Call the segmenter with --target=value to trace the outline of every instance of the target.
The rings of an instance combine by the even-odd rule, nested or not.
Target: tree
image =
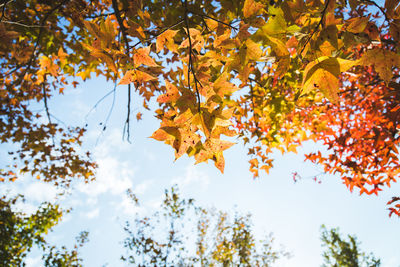
[[[20,211],[16,211],[16,204],[21,200],[22,196],[19,196],[7,199],[4,196],[0,201],[0,264],[3,266],[25,266],[25,258],[35,245],[43,251],[44,266],[81,266],[80,262],[82,261],[78,256],[78,246],[82,246],[87,240],[88,232],[82,232],[74,249],[70,251],[63,247],[60,249],[47,243],[44,237],[61,219],[63,212],[58,205],[47,203],[42,203],[36,212],[29,216]]]
[[[348,241],[343,239],[340,234],[338,229],[334,228],[329,230],[323,225],[321,227],[321,234],[322,246],[327,249],[323,252],[324,264],[321,266],[328,267],[333,267],[337,266],[346,267],[380,267],[380,259],[375,258],[371,252],[368,256],[365,252],[360,251],[358,242],[355,236],[348,235]]]
[[[132,226],[128,221],[124,229],[128,235],[123,244],[128,251],[121,258],[124,262],[140,266],[243,266],[270,266],[281,257],[287,257],[288,253],[281,250],[276,250],[273,246],[273,239],[270,234],[265,240],[257,241],[251,227],[251,219],[249,214],[245,216],[235,213],[233,220],[226,212],[202,208],[195,204],[193,199],[182,199],[179,195],[178,189],[175,185],[170,190],[166,190],[164,200],[159,210],[149,217],[136,216]]]
[[[159,107],[155,112],[161,126],[153,133],[152,137],[169,145],[174,149],[176,159],[186,154],[195,158],[196,163],[212,160],[217,168],[223,172],[225,163],[222,152],[235,144],[220,137],[238,136],[249,145],[250,169],[257,177],[260,169],[268,172],[273,163],[270,153],[276,149],[286,152],[295,151],[306,140],[321,142],[329,149],[327,153],[316,152],[307,155],[307,159],[323,166],[325,172],[339,174],[349,189],[358,188],[361,193],[376,194],[385,186],[389,186],[400,176],[399,147],[400,90],[399,81],[400,6],[397,0],[386,0],[383,6],[371,0],[313,0],[267,1],[245,0],[232,1],[176,0],[104,0],[84,1],[4,0],[1,5],[0,32],[3,41],[0,47],[1,63],[0,86],[0,126],[2,143],[13,143],[17,149],[12,152],[18,164],[4,167],[1,176],[3,180],[16,178],[19,172],[32,174],[39,179],[67,186],[73,177],[82,177],[87,181],[94,178],[95,165],[88,155],[77,152],[84,128],[63,128],[55,123],[47,104],[51,94],[62,93],[66,85],[78,86],[77,78],[88,79],[94,74],[103,76],[117,85],[127,85],[127,111],[124,129],[125,136],[130,139],[131,105],[133,89],[143,97],[143,107],[149,110],[149,103],[157,100]],[[34,112],[28,104],[34,100],[43,102],[44,112]],[[400,214],[400,208],[394,205],[390,213]],[[47,117],[47,124],[40,120],[41,115]]]

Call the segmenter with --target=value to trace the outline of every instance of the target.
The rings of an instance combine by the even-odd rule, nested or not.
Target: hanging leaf
[[[133,56],[134,63],[136,67],[137,67],[143,64],[147,66],[154,67],[158,66],[153,59],[153,58],[149,56],[150,48],[150,46],[146,47],[137,49],[135,52]]]
[[[261,3],[257,2],[253,0],[245,0],[243,8],[243,14],[245,18],[249,18],[250,17],[258,14],[264,7],[265,6]]]

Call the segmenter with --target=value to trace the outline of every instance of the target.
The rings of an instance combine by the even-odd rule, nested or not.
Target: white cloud
[[[24,203],[21,198],[16,203],[14,207],[16,210],[24,213],[30,215],[36,212],[40,203],[45,202],[54,202],[54,200],[57,196],[57,194],[61,193],[61,189],[57,189],[54,185],[40,181],[34,180],[30,176],[26,175],[22,177],[15,182],[7,184],[1,188],[1,194],[5,195],[9,198],[15,197],[20,194],[23,195]]]
[[[124,193],[127,189],[132,187],[132,182],[131,180],[134,175],[135,171],[134,167],[128,162],[121,162],[117,159],[112,157],[105,157],[97,160],[98,168],[96,176],[96,180],[92,182],[87,184],[83,184],[83,183],[78,186],[78,190],[88,195],[92,198],[94,198],[101,194],[106,192],[111,194],[116,195]]]
[[[39,182],[35,182],[30,184],[25,188],[23,195],[30,200],[39,202],[50,201],[54,200],[57,194],[57,189],[52,185],[47,183]]]
[[[205,173],[201,171],[199,167],[191,164],[190,164],[186,167],[184,176],[180,176],[172,180],[171,184],[177,184],[180,189],[183,189],[184,187],[193,186],[199,186],[203,189],[206,189],[210,182],[210,177]]]
[[[145,157],[150,161],[154,161],[156,160],[156,156],[153,152],[152,154],[149,150],[144,150],[143,153],[144,157]]]
[[[139,206],[133,203],[131,199],[125,195],[120,203],[118,203],[118,206],[120,210],[123,214],[133,216],[131,215],[139,214],[143,214],[147,211],[141,206]]]
[[[83,214],[83,215],[89,219],[91,219],[95,218],[99,216],[100,210],[101,209],[97,208],[95,209],[94,209],[88,212]]]
[[[92,206],[96,205],[98,201],[99,200],[95,197],[89,197],[88,199],[87,197],[86,203],[87,205]]]
[[[156,181],[148,179],[150,180],[146,180],[134,187],[133,192],[134,194],[139,195],[144,195],[148,188],[152,186],[154,182]]]
[[[157,210],[162,206],[162,202],[163,202],[162,198],[159,198],[150,200],[144,204],[146,205],[144,206],[147,206],[151,208],[153,210]]]
[[[99,130],[93,130],[87,133],[87,139],[95,140],[99,139],[98,143],[94,149],[94,154],[96,158],[100,157],[105,157],[111,153],[115,155],[120,154],[124,152],[128,152],[135,146],[122,139],[122,131],[119,129],[113,129],[104,133]]]

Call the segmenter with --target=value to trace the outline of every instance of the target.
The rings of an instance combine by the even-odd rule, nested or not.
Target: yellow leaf
[[[261,30],[264,34],[269,35],[274,35],[279,34],[286,33],[287,29],[287,26],[286,21],[284,17],[284,14],[281,8],[276,8],[272,6],[271,5],[268,9],[268,13],[270,17],[265,25],[261,27]]]
[[[227,72],[223,72],[217,79],[218,80],[215,80],[213,89],[215,93],[221,97],[224,97],[224,95],[229,95],[238,90],[240,89],[228,80],[231,78]]]
[[[358,17],[350,19],[347,21],[351,23],[347,26],[347,31],[349,32],[356,33],[360,33],[364,31],[369,21],[369,18],[367,17]]]
[[[225,163],[224,158],[222,152],[230,147],[235,144],[231,142],[214,138],[210,138],[205,141],[203,145],[203,149],[199,153],[195,155],[196,163],[196,164],[201,162],[208,161],[208,159],[212,159],[215,163],[215,165],[223,174]]]
[[[307,93],[312,91],[317,90],[321,91],[330,102],[337,103],[339,99],[338,95],[339,85],[339,76],[341,70],[339,61],[335,58],[329,57],[321,57],[307,65],[306,69],[304,71],[303,86],[303,93]],[[347,68],[350,64],[347,62],[342,62],[346,66],[341,69],[343,69]]]
[[[303,83],[302,87],[303,93],[307,93],[314,90],[318,90],[322,92],[326,98],[328,98],[331,102],[336,103],[338,102],[338,95],[337,95],[339,87],[338,82],[339,82],[338,78],[341,72],[347,71],[351,67],[360,62],[347,60],[324,56],[308,64],[305,69],[303,77]]]
[[[256,43],[250,39],[247,39],[245,43],[246,47],[246,57],[247,59],[256,61],[259,60],[262,55],[262,49],[261,49],[259,44]]]
[[[276,54],[281,57],[289,55],[289,52],[286,46],[286,44],[279,39],[274,37],[269,36],[267,37],[270,42],[269,43]]]

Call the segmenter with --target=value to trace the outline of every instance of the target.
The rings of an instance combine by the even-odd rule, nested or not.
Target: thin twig
[[[123,140],[125,137],[125,132],[127,135],[127,140],[130,144],[130,125],[131,101],[131,84],[128,84],[128,95],[127,112],[127,117],[124,125],[123,134]]]
[[[116,17],[121,30],[123,40],[125,44],[126,48],[126,52],[129,56],[130,50],[129,40],[128,40],[125,26],[123,25],[123,21],[120,14],[120,10],[118,9],[118,5],[117,0],[112,0],[112,4],[115,14]],[[128,84],[128,97],[127,112],[127,116],[123,131],[123,140],[126,132],[127,136],[127,140],[130,144],[130,113],[131,105],[131,84]]]
[[[325,16],[326,11],[329,4],[330,0],[326,0],[326,3],[324,9],[322,10],[321,17],[318,23],[315,27],[312,33],[308,37],[299,54],[301,56],[305,48],[313,36],[321,25]]]
[[[195,89],[198,102],[198,111],[201,115],[201,101],[200,96],[197,85],[198,80],[197,80],[193,66],[193,61],[192,57],[193,55],[192,42],[190,33],[190,29],[189,25],[188,16],[187,0],[185,0],[185,24],[188,37],[189,45],[189,55],[188,72],[187,77],[188,75],[188,85],[189,89],[191,88],[190,83],[190,74],[191,72],[194,78]]]
[[[99,104],[106,98],[110,95],[115,92],[115,88],[111,90],[105,95],[96,102],[96,103],[90,110],[86,115],[85,117],[85,121],[87,121],[87,119],[92,111],[96,109]]]
[[[28,28],[38,28],[43,27],[45,26],[35,25],[29,25],[18,22],[8,21],[0,21],[3,23],[16,25]]]
[[[101,133],[98,137],[96,141],[96,145],[97,145],[100,138],[103,132],[106,130],[108,122],[114,108],[115,104],[115,100],[116,92],[117,83],[115,80],[113,90],[102,98],[101,100],[103,99],[111,93],[113,93],[113,98],[111,106],[106,118],[106,119],[103,124],[103,128]],[[97,104],[96,102],[96,104],[95,107]]]
[[[17,66],[10,72],[6,74],[7,77],[19,69],[23,66],[27,66],[26,67],[23,72],[19,75],[19,78],[14,86],[18,85],[21,82],[25,75],[31,67],[34,59],[40,54],[41,48],[39,45],[41,38],[43,34],[44,26],[47,21],[47,20],[55,11],[61,7],[67,2],[70,0],[64,0],[58,5],[54,7],[47,13],[43,19],[40,24],[40,30],[31,56],[27,64],[22,64]]]
[[[163,30],[152,37],[144,40],[142,41],[140,40],[131,47],[136,47],[138,45],[143,43],[144,42],[148,42],[153,40],[166,31],[175,27],[184,22],[184,19],[181,20],[164,29]]]
[[[45,110],[48,120],[49,124],[52,124],[51,117],[49,111],[49,109],[47,99],[47,94],[45,84],[45,82],[43,82],[42,85],[42,90],[44,102]]]
[[[238,31],[238,28],[233,26],[230,24],[224,22],[215,18],[209,16],[205,14],[199,14],[195,12],[191,11],[190,13],[194,14],[194,15],[202,17],[202,18],[205,17],[209,19],[213,20],[219,23],[229,27],[237,31]]]
[[[115,15],[115,12],[110,12],[109,13],[95,14],[97,15],[87,16],[83,17],[86,19],[93,19],[102,17],[106,17],[111,15]],[[121,11],[124,12],[128,10],[120,10],[121,13]]]
[[[117,0],[112,0],[112,4],[117,21],[120,27],[124,43],[125,43],[126,49],[129,55],[129,52],[130,48],[129,44],[129,40],[128,40],[125,26],[123,25],[123,21],[121,16],[120,11],[118,8],[118,5]]]
[[[12,1],[14,0],[10,0],[8,1],[7,1],[4,3],[0,5],[2,8],[2,14],[0,20],[0,22],[4,22],[2,21],[5,16],[5,11],[7,4],[11,2]]]
[[[43,95],[45,110],[48,120],[49,128],[52,127],[53,124],[51,120],[51,116],[49,110],[47,99],[47,95],[45,83],[46,79],[46,76],[44,76],[44,80],[42,84]],[[54,146],[55,144],[54,135],[56,134],[52,133],[51,136],[53,144]]]
[[[385,11],[384,11],[382,7],[381,7],[375,2],[371,0],[364,0],[364,1],[373,5],[378,8],[385,17],[385,19],[389,24],[389,19]]]

